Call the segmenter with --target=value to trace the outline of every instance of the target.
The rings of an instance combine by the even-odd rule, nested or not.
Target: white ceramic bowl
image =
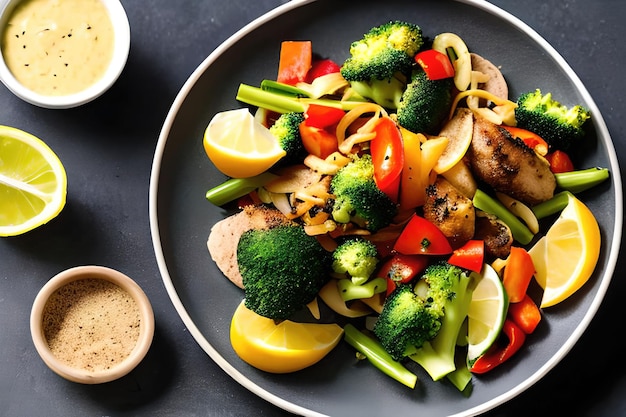
[[[130,27],[127,15],[119,0],[101,0],[108,11],[113,25],[114,35],[114,49],[112,59],[103,76],[93,84],[81,91],[67,95],[57,96],[39,94],[27,88],[17,80],[7,66],[3,54],[0,52],[0,81],[13,93],[25,101],[44,108],[61,109],[76,107],[89,102],[100,96],[112,86],[121,74],[126,64],[130,49]],[[0,33],[3,32],[9,18],[16,6],[24,0],[7,0],[0,3]]]
[[[153,311],[149,300],[138,284],[121,272],[103,266],[79,266],[64,271],[51,278],[42,288],[36,297],[31,310],[30,323],[31,336],[37,351],[48,367],[59,375],[71,381],[87,384],[98,384],[112,381],[129,373],[143,360],[151,345],[155,328]],[[63,355],[77,355],[70,361],[56,356],[51,347],[46,334],[52,334],[51,327],[59,331],[55,334],[56,339],[67,343]],[[110,358],[119,356],[109,365],[88,369],[73,364],[80,358],[105,357]],[[79,286],[89,279],[107,281],[120,287],[123,291],[110,285],[107,289]],[[136,302],[139,321],[132,310],[129,314],[124,314],[125,308],[120,308],[120,304],[128,302],[127,294]],[[136,330],[128,331],[134,335],[128,337],[135,343],[125,345],[118,336],[130,328],[129,324],[138,324],[138,336]],[[87,329],[85,316],[92,320],[96,313],[99,317],[106,316],[109,320],[95,319],[99,324]],[[78,337],[63,339],[62,335],[67,334],[68,329],[77,329],[81,324]],[[100,327],[106,325],[106,336],[99,337],[85,336],[92,334],[87,332],[103,333]],[[89,308],[84,307],[91,296],[98,297],[97,308],[92,303]],[[70,288],[77,289],[81,297],[67,295]],[[86,354],[66,353],[77,346],[81,348],[75,350]],[[118,346],[124,346],[124,354],[118,355]],[[114,296],[102,302],[105,294],[109,296],[114,291]],[[84,340],[94,340],[88,345]],[[81,359],[83,365],[89,361]],[[47,305],[52,296],[54,301]],[[64,323],[52,326],[50,323]],[[77,325],[70,328],[70,322]],[[63,312],[56,314],[57,309]],[[65,307],[71,303],[73,307]]]

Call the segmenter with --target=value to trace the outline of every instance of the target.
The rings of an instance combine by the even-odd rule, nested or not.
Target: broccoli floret
[[[521,94],[517,101],[518,106],[515,110],[517,126],[531,131],[543,138],[548,144],[551,150],[567,150],[574,143],[582,138],[585,134],[583,126],[590,117],[590,111],[579,104],[569,108],[554,100],[551,93],[542,94],[539,88],[537,90]]]
[[[333,255],[324,249],[315,237],[307,235],[301,226],[293,225],[282,225],[273,228],[247,231],[240,238],[237,249],[237,261],[243,280],[246,307],[260,315],[274,319],[286,319],[314,299],[318,292],[328,280]]]
[[[434,303],[414,292],[412,286],[403,284],[398,286],[386,299],[380,314],[373,329],[374,333],[385,349],[397,362],[415,351],[416,347],[422,346],[428,340],[434,338],[440,329],[441,323],[442,310]]]
[[[280,165],[293,165],[302,162],[308,154],[303,145],[300,133],[299,126],[305,119],[304,113],[296,112],[282,113],[272,125],[269,130],[277,138],[282,149],[287,153],[279,162]]]
[[[441,326],[436,336],[431,340],[425,342],[409,357],[422,366],[435,382],[456,370],[455,353],[459,333],[468,314],[473,292],[473,273],[468,275],[461,269],[446,262],[441,262],[427,268],[422,279],[430,283],[430,289],[429,294],[438,293],[437,303],[442,303],[443,313],[441,320]],[[433,282],[437,287],[433,289]]]
[[[334,220],[339,223],[346,223],[353,222],[370,231],[375,232],[391,223],[392,219],[397,213],[397,206],[390,198],[377,187],[374,178],[374,169],[371,157],[368,153],[361,156],[354,156],[352,161],[338,171],[331,180],[331,192],[335,196],[332,208],[332,215]]]
[[[414,63],[414,57],[423,44],[422,32],[420,26],[402,21],[392,21],[385,24],[372,28],[359,40],[352,43],[350,47],[350,56],[343,64],[341,71],[342,76],[350,83],[355,92],[364,97],[372,100],[384,107],[396,109]]]
[[[366,283],[373,273],[378,263],[378,252],[376,246],[371,242],[363,238],[355,237],[346,240],[340,243],[338,247],[333,252],[333,259],[332,268],[335,273],[341,274],[345,274],[351,279],[354,284],[360,285]]]
[[[400,360],[408,356],[422,366],[434,380],[438,380],[456,369],[455,362],[455,352],[457,337],[468,312],[472,292],[469,286],[471,279],[462,269],[443,261],[428,266],[414,287],[404,284],[397,287],[387,299],[374,327],[374,333],[385,348],[395,360]]]
[[[408,130],[417,133],[437,134],[442,124],[448,115],[452,102],[452,90],[454,85],[452,79],[430,80],[423,70],[415,70],[407,87],[403,94],[399,105],[397,109],[398,124]]]

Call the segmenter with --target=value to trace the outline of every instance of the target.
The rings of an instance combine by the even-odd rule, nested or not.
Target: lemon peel
[[[290,373],[306,368],[316,363],[326,356],[339,342],[343,334],[343,329],[337,324],[300,323],[287,320],[277,323],[272,319],[261,316],[248,309],[243,300],[237,308],[231,320],[230,337],[232,347],[241,359],[254,367],[267,372],[276,373]]]

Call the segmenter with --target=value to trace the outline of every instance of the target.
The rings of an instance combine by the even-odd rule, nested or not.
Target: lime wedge
[[[469,308],[468,317],[468,364],[470,365],[486,352],[497,339],[500,333],[506,317],[508,308],[508,298],[498,273],[489,265],[485,264],[481,272],[480,277],[473,292],[472,300]]]

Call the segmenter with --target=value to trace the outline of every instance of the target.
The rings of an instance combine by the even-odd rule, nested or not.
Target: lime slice
[[[497,339],[500,333],[506,317],[508,308],[508,298],[498,274],[491,266],[486,264],[483,268],[480,279],[474,289],[468,315],[468,363],[471,364],[488,350]]]
[[[6,126],[0,126],[0,236],[13,236],[25,233],[47,222],[58,215],[64,207],[66,201],[67,181],[65,169],[57,156],[43,141],[32,135],[18,129]]]

